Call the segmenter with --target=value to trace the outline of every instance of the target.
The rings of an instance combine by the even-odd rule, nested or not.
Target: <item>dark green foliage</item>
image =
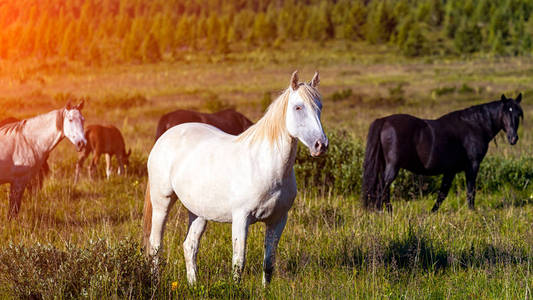
[[[436,96],[440,96],[454,93],[456,91],[456,87],[454,86],[443,86],[445,87],[436,88],[432,91]]]
[[[374,2],[371,2],[370,11],[368,15],[366,27],[366,37],[369,42],[374,43],[379,43],[388,42],[397,24],[397,21],[394,16],[392,12],[391,5],[388,1],[378,1]]]
[[[458,52],[463,53],[472,53],[477,51],[481,48],[481,44],[482,40],[481,31],[477,25],[465,17],[462,21],[455,34],[454,44]]]
[[[461,87],[458,90],[459,93],[464,94],[474,93],[475,92],[474,88],[470,87],[468,84],[464,83],[463,83]]]
[[[217,94],[212,93],[208,93],[205,97],[204,105],[207,110],[212,113],[217,112],[230,107],[227,103],[219,98]]]
[[[280,48],[287,41],[307,40],[323,43],[331,39],[364,40],[374,44],[394,43],[407,57],[441,53],[451,53],[450,44],[454,47],[457,53],[464,54],[482,51],[503,55],[520,55],[530,53],[532,45],[532,21],[533,2],[519,0],[495,1],[425,0],[415,1],[401,0],[339,1],[327,0],[302,2],[265,0],[251,3],[235,1],[221,4],[217,1],[203,1],[191,3],[185,0],[124,2],[116,0],[105,1],[113,4],[97,4],[92,0],[70,1],[62,5],[63,0],[56,5],[34,5],[29,8],[23,2],[0,6],[0,16],[9,16],[0,21],[0,57],[10,59],[53,57],[57,56],[74,60],[84,60],[92,64],[109,61],[142,62],[156,62],[165,58],[181,59],[187,51],[198,50],[209,52],[227,53],[239,49],[241,45]],[[14,9],[25,13],[13,13]]]
[[[331,191],[337,194],[342,194],[346,195],[358,193],[360,188],[362,169],[362,165],[364,157],[364,148],[362,144],[353,140],[346,132],[327,132],[329,141],[329,146],[327,154],[323,157],[315,158],[311,157],[307,148],[300,145],[298,150],[295,167],[296,175],[300,189],[316,189],[316,191],[326,192]]]
[[[413,57],[425,55],[429,52],[429,46],[428,41],[422,33],[421,27],[417,24],[413,24],[415,25],[411,26],[406,39],[401,48],[404,55]]]

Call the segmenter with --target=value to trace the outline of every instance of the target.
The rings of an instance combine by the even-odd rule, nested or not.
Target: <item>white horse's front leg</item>
[[[240,281],[241,275],[244,268],[245,262],[246,241],[248,232],[249,222],[248,214],[239,214],[233,216],[232,225],[232,233],[233,255],[232,263],[233,265],[233,277],[235,281]]]
[[[206,220],[193,214],[189,212],[189,227],[188,231],[187,236],[183,244],[184,254],[186,265],[187,273],[187,277],[189,284],[193,284],[196,282],[197,274],[197,262],[196,264],[198,250],[200,241],[202,235],[205,230],[207,222]]]
[[[287,214],[285,214],[279,221],[275,223],[267,224],[266,227],[264,246],[265,249],[263,267],[263,285],[265,286],[270,283],[272,276],[274,268],[276,250],[281,236],[287,221]]]

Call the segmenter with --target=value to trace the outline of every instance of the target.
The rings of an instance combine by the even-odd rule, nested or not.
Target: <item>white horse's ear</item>
[[[320,72],[316,71],[312,79],[309,84],[314,88],[316,88],[318,85],[320,81],[319,74],[319,73]]]
[[[298,76],[298,72],[297,70],[293,72],[290,83],[290,86],[293,91],[297,90],[299,85],[298,86],[299,81]]]
[[[522,99],[522,93],[520,93],[515,100],[517,103],[520,103]]]

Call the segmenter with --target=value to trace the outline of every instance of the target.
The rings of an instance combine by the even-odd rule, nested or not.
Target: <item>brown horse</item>
[[[101,154],[105,154],[106,162],[106,172],[107,178],[108,180],[112,172],[111,167],[111,159],[114,154],[116,156],[118,163],[118,173],[119,175],[124,173],[124,165],[129,166],[129,157],[131,153],[131,148],[126,154],[125,147],[125,143],[122,135],[118,128],[112,125],[91,125],[86,127],[85,134],[87,141],[87,143],[80,155],[76,165],[75,182],[78,181],[80,170],[86,158],[94,151],[94,155],[89,167],[89,175],[92,179],[92,174],[99,160]]]
[[[193,122],[209,124],[214,126],[227,133],[234,135],[240,134],[253,124],[251,121],[242,114],[232,109],[227,109],[211,114],[185,110],[177,110],[166,114],[161,117],[158,123],[156,134],[156,140],[165,132],[170,128],[183,123],[189,123]]]
[[[48,157],[47,153],[43,159],[44,160],[41,168],[37,175],[33,178],[29,184],[29,188],[30,188],[32,192],[37,192],[40,188],[41,190],[44,180],[44,178],[48,175],[50,171],[49,166],[47,162]],[[9,117],[0,121],[0,127],[4,126],[5,125],[15,123],[21,121],[18,119],[13,117]]]

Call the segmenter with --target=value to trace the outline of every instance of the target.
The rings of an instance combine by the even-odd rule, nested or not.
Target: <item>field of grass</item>
[[[373,47],[363,44],[317,46],[298,42],[277,50],[261,50],[223,55],[190,54],[181,61],[146,65],[123,65],[94,68],[72,63],[48,62],[44,64],[0,62],[0,119],[8,116],[27,117],[60,107],[68,96],[89,97],[83,112],[87,123],[111,123],[120,128],[133,152],[127,176],[104,180],[103,161],[100,167],[100,179],[91,181],[85,176],[77,186],[73,185],[74,164],[78,155],[66,139],[50,155],[51,174],[42,190],[34,195],[26,192],[20,215],[12,222],[6,221],[8,185],[0,186],[0,218],[4,218],[0,233],[0,297],[5,298],[138,298],[142,297],[171,298],[431,298],[530,299],[533,287],[533,189],[529,178],[511,176],[498,185],[498,177],[478,191],[475,211],[467,210],[463,177],[456,178],[454,187],[437,214],[429,214],[437,195],[430,193],[395,193],[392,215],[364,211],[359,201],[358,184],[343,193],[299,177],[301,185],[278,249],[275,276],[269,289],[262,289],[261,281],[264,228],[262,224],[251,225],[247,248],[247,262],[242,282],[236,285],[231,279],[231,225],[210,222],[202,240],[198,258],[199,283],[192,287],[187,286],[182,246],[186,231],[187,212],[179,203],[172,211],[165,236],[164,263],[160,276],[153,276],[141,252],[141,219],[146,179],[145,162],[152,145],[158,118],[167,111],[183,108],[205,111],[228,106],[235,107],[255,121],[260,117],[267,103],[287,87],[293,70],[298,69],[302,80],[310,80],[316,68],[320,71],[323,100],[323,122],[327,134],[337,133],[336,143],[350,142],[362,147],[369,124],[375,118],[394,113],[408,113],[427,118],[435,118],[447,112],[499,98],[502,93],[514,98],[519,92],[523,93],[524,123],[520,125],[518,145],[510,146],[502,135],[496,138],[481,169],[486,168],[484,180],[503,167],[520,169],[522,174],[531,174],[533,152],[532,95],[533,58],[427,58],[412,60],[397,56],[385,47]],[[346,174],[360,172],[362,158],[346,156]],[[328,155],[343,159],[336,149],[333,144]],[[406,177],[393,188],[400,191],[399,183],[416,180]]]

